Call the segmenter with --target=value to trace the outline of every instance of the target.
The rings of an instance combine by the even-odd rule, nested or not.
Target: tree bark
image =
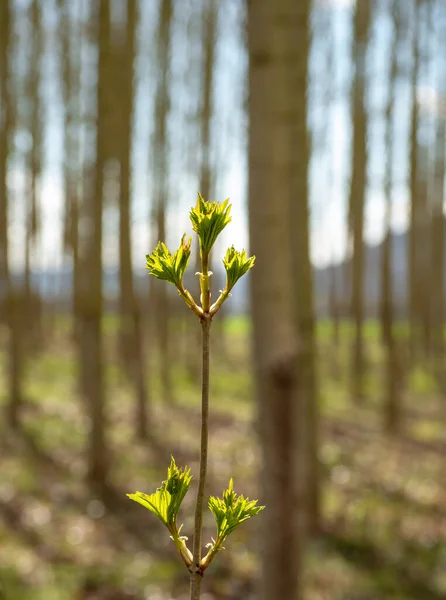
[[[0,122],[0,287],[0,312],[2,320],[7,318],[7,312],[9,289],[10,285],[9,276],[8,218],[8,190],[7,181],[11,123],[9,46],[10,42],[10,0],[0,3],[0,103],[2,118]]]
[[[0,4],[0,91],[1,95],[0,144],[0,301],[1,314],[6,316],[8,348],[8,392],[9,396],[6,411],[8,424],[15,429],[19,426],[19,414],[23,399],[21,383],[22,377],[22,350],[20,342],[21,333],[20,320],[20,298],[18,293],[13,290],[9,269],[8,232],[8,212],[9,194],[7,182],[8,169],[11,147],[11,136],[14,125],[14,112],[11,86],[12,80],[12,71],[10,61],[11,35],[13,27],[13,14],[10,0],[6,0]]]
[[[364,309],[364,241],[363,237],[364,227],[364,211],[367,182],[367,118],[365,93],[366,71],[366,56],[369,33],[370,19],[370,0],[363,0],[356,5],[354,25],[355,33],[354,51],[355,65],[355,74],[353,84],[353,128],[352,171],[349,200],[349,225],[351,233],[353,247],[352,270],[351,311],[355,326],[355,337],[352,349],[351,368],[352,394],[354,402],[361,402],[363,394],[363,380],[365,368],[365,361],[363,337]]]
[[[213,87],[217,22],[218,14],[218,3],[214,0],[209,0],[203,14],[202,24],[203,38],[203,81],[202,85],[203,93],[199,123],[200,129],[200,183],[199,191],[206,201],[210,201],[214,182],[214,176],[211,158],[211,123],[213,108]],[[188,365],[193,381],[198,379],[197,364],[195,357],[190,355]],[[196,271],[200,272],[201,268],[200,250],[197,244],[196,253]],[[199,345],[200,341],[194,328],[193,333],[195,344]],[[219,318],[215,326],[221,331],[223,324]]]
[[[29,155],[30,193],[27,214],[25,248],[25,297],[23,321],[27,323],[27,341],[34,341],[41,340],[42,332],[40,321],[40,301],[37,289],[32,289],[31,282],[31,256],[36,249],[38,235],[40,227],[38,192],[38,187],[41,170],[42,134],[40,91],[40,76],[42,49],[42,32],[41,15],[39,0],[33,0],[30,8],[31,16],[32,37],[31,39],[33,60],[29,64],[29,94],[31,105],[29,129],[32,141],[32,145]],[[30,339],[29,333],[34,334]]]
[[[70,17],[70,0],[59,0],[60,26],[61,75],[64,106],[64,172],[64,249],[71,256],[73,273],[72,287],[73,315],[73,338],[79,343],[80,264],[79,255],[79,236],[78,227],[80,204],[80,195],[78,187],[78,173],[81,168],[80,154],[81,100],[82,92],[81,81],[82,25],[82,7],[79,7],[74,16]]]
[[[329,303],[329,314],[331,318],[332,326],[332,340],[333,346],[335,353],[339,349],[340,339],[340,310],[339,295],[337,287],[336,266],[333,262],[330,267],[330,280]],[[333,356],[335,369],[333,370],[337,372],[338,359]]]
[[[88,224],[82,259],[81,322],[81,345],[80,352],[83,389],[91,421],[88,454],[88,480],[100,493],[106,488],[108,472],[108,454],[105,431],[105,413],[103,381],[103,358],[101,321],[103,308],[102,273],[102,226],[104,166],[107,149],[107,140],[105,132],[109,107],[110,9],[109,0],[100,0],[97,27],[99,57],[98,58],[96,110],[96,161],[91,170],[92,180],[91,193],[84,198],[85,219]]]
[[[390,434],[395,434],[398,430],[400,419],[399,374],[397,349],[393,326],[394,315],[393,304],[392,265],[392,227],[391,223],[392,211],[392,198],[393,180],[392,176],[393,164],[393,151],[394,111],[396,100],[396,86],[398,71],[398,52],[399,43],[402,32],[399,19],[399,5],[398,0],[393,0],[389,8],[392,15],[393,25],[393,36],[391,52],[391,67],[389,75],[387,103],[386,108],[386,134],[385,138],[386,150],[386,165],[384,186],[386,203],[385,224],[385,235],[382,247],[381,282],[381,330],[382,340],[385,346],[386,357],[385,420],[385,428]]]
[[[124,47],[119,49],[121,57],[121,67],[118,79],[120,86],[121,105],[117,108],[120,112],[119,143],[120,157],[119,231],[120,285],[121,342],[127,369],[136,393],[135,431],[140,440],[148,437],[147,390],[145,372],[143,341],[138,304],[134,289],[132,265],[131,238],[131,159],[133,130],[132,126],[133,116],[135,40],[138,17],[136,0],[129,0],[127,4],[127,23]]]
[[[419,252],[417,252],[417,239],[420,234],[420,223],[422,219],[422,204],[420,191],[418,158],[419,148],[418,134],[419,124],[419,107],[417,99],[417,90],[420,74],[420,46],[421,22],[420,7],[423,0],[415,0],[415,21],[416,25],[413,36],[413,61],[411,87],[412,103],[410,130],[410,216],[409,243],[409,308],[410,330],[410,343],[412,359],[416,356],[420,343],[421,327],[420,312],[421,314],[419,282]]]
[[[296,111],[303,108],[304,64],[308,50],[307,21],[310,8],[309,1],[279,0],[251,0],[248,4],[249,91],[249,205],[250,251],[257,256],[257,266],[252,272],[252,304],[254,328],[253,334],[255,378],[259,417],[258,427],[263,457],[262,489],[259,495],[268,507],[262,522],[262,575],[260,583],[260,595],[263,600],[295,600],[302,597],[302,560],[308,480],[306,469],[308,441],[301,435],[308,420],[308,409],[303,395],[299,392],[297,366],[297,328],[294,296],[295,290],[290,223],[293,202],[306,202],[306,197],[298,198],[297,178],[306,177],[305,158],[301,157],[299,143],[304,142],[303,157],[306,152],[306,134],[302,136],[302,120],[296,121]]]
[[[297,385],[300,405],[306,406],[306,413],[302,418],[304,425],[301,429],[301,436],[308,442],[308,450],[302,456],[304,463],[301,470],[308,470],[308,531],[315,535],[320,529],[320,481],[319,442],[319,396],[317,387],[315,325],[313,298],[313,277],[310,253],[310,220],[308,174],[310,151],[307,123],[308,60],[310,44],[310,2],[300,2],[296,26],[296,47],[298,60],[293,71],[294,104],[295,112],[293,120],[294,136],[293,140],[295,156],[292,183],[294,200],[290,205],[290,223],[291,253],[293,260],[293,272],[298,344],[297,349]]]
[[[431,301],[431,321],[433,358],[437,373],[441,374],[443,370],[444,352],[444,325],[445,285],[445,219],[443,203],[445,188],[445,178],[446,158],[445,154],[446,134],[446,114],[444,97],[440,97],[436,125],[435,138],[434,181],[431,208],[432,214],[431,229],[432,249],[431,287],[430,297]],[[437,49],[438,55],[443,57],[446,50],[446,18],[442,13],[442,19],[438,27]],[[444,91],[446,82],[446,63],[444,58],[440,62],[438,88]]]
[[[170,65],[171,25],[173,17],[173,11],[172,0],[161,0],[158,33],[158,50],[157,54],[158,76],[155,111],[154,156],[155,154],[154,177],[154,195],[156,234],[157,240],[166,240],[166,211],[168,203],[168,146],[167,125],[170,108]],[[156,328],[159,352],[159,368],[164,398],[169,403],[173,401],[173,395],[170,366],[171,362],[170,357],[169,304],[169,297],[167,287],[160,282],[151,282],[156,310]]]
[[[203,70],[204,74],[203,87],[203,100],[200,118],[201,132],[200,140],[201,152],[200,191],[205,200],[210,200],[213,176],[212,172],[211,155],[211,122],[213,102],[213,78],[215,57],[217,15],[218,10],[216,0],[210,0],[204,15],[203,31],[204,33],[204,59]],[[198,252],[198,265],[200,260]]]

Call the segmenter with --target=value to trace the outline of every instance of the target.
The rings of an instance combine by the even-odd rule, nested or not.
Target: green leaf
[[[190,214],[190,218],[192,223],[193,229],[198,235],[202,252],[209,253],[217,238],[226,226],[231,220],[230,213],[231,205],[228,205],[230,199],[226,199],[223,203],[215,202],[205,201],[199,192],[196,207],[191,209]]]
[[[217,526],[217,544],[221,545],[225,539],[235,528],[248,519],[258,514],[265,507],[257,505],[258,500],[251,500],[242,495],[238,496],[233,489],[233,481],[231,477],[228,488],[223,493],[222,498],[211,496],[208,501],[208,505],[216,520]]]
[[[190,486],[192,478],[191,471],[188,467],[182,468],[178,468],[173,457],[171,457],[171,462],[168,469],[167,478],[156,491],[156,492],[150,495],[141,492],[137,492],[133,494],[126,494],[129,498],[139,503],[147,508],[153,513],[172,531],[177,531],[176,520],[181,504]]]
[[[181,240],[180,245],[176,252],[172,255],[166,246],[163,242],[159,242],[156,248],[150,255],[146,255],[146,266],[150,274],[160,279],[165,280],[181,289],[182,287],[182,280],[188,264],[191,253],[191,237],[186,242],[186,234],[184,234]]]
[[[255,260],[255,256],[249,257],[248,258],[245,250],[239,251],[235,250],[234,246],[231,246],[227,251],[223,262],[227,276],[227,282],[226,287],[228,292],[233,288],[237,281],[249,271],[253,267]]]
[[[156,492],[150,495],[141,492],[137,492],[133,494],[127,494],[127,497],[147,508],[153,513],[167,526],[169,526],[168,517],[168,511],[171,501],[171,495],[165,490],[159,488]]]
[[[168,469],[168,475],[167,480],[163,482],[162,487],[165,486],[165,490],[171,495],[171,501],[168,510],[168,518],[170,522],[175,522],[175,520],[182,502],[186,494],[189,489],[192,478],[191,471],[188,467],[183,468],[178,468],[173,457],[171,457],[171,463]]]

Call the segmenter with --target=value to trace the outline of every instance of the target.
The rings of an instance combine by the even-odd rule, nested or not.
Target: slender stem
[[[220,308],[225,301],[230,295],[230,294],[226,287],[220,294],[216,302],[211,305],[210,310],[210,314],[213,316]]]
[[[201,565],[203,572],[208,567],[218,552],[221,548],[224,540],[217,539],[215,544],[214,544],[206,555],[201,561]]]
[[[184,288],[181,281],[177,288],[181,296],[187,305],[192,310],[201,318],[203,314],[202,308],[197,305],[189,291]]]
[[[207,466],[208,444],[209,389],[209,359],[210,337],[210,329],[212,318],[209,314],[204,314],[201,319],[202,331],[202,412],[201,435],[200,466],[195,516],[193,547],[193,562],[191,569],[190,600],[199,600],[200,594],[200,589],[203,572],[200,566],[201,558],[201,543],[202,523],[203,503]]]
[[[170,530],[172,535],[171,536],[179,553],[185,564],[188,569],[189,569],[192,563],[192,555],[190,551],[187,547],[184,541],[179,538],[178,532],[175,528],[175,530]]]
[[[209,261],[209,253],[203,252],[202,250],[201,254],[202,272],[200,277],[201,295],[201,301],[204,314],[205,313],[209,313],[210,307],[211,292],[210,291],[210,282]]]

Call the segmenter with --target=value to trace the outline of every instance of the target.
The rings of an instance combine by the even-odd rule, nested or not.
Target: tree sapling
[[[234,493],[232,477],[221,497],[209,497],[208,506],[215,518],[217,526],[216,538],[207,544],[208,552],[203,558],[201,541],[203,506],[208,455],[209,377],[209,352],[210,328],[214,317],[239,279],[254,266],[255,257],[248,257],[244,250],[238,251],[232,246],[227,250],[223,263],[226,273],[226,284],[215,303],[211,304],[211,294],[209,262],[211,250],[219,235],[231,220],[229,199],[221,203],[205,201],[199,193],[197,203],[190,211],[190,217],[194,231],[198,237],[200,250],[201,272],[197,273],[200,281],[200,305],[196,303],[190,292],[184,288],[183,279],[191,253],[191,240],[184,235],[177,250],[172,255],[163,242],[159,242],[154,251],[146,257],[149,273],[174,285],[187,305],[199,319],[202,330],[202,405],[200,467],[196,503],[192,552],[187,545],[187,537],[181,535],[182,526],[177,526],[177,517],[182,501],[189,489],[192,477],[189,467],[179,468],[172,456],[166,479],[152,495],[139,492],[128,494],[129,498],[143,505],[156,515],[167,528],[190,575],[190,600],[199,600],[201,581],[204,573],[230,533],[243,522],[260,512],[265,507],[257,505],[257,500],[250,500]]]

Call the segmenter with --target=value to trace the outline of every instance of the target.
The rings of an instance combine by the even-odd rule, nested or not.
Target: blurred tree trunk
[[[319,401],[316,374],[316,364],[315,323],[313,297],[313,276],[310,252],[310,221],[308,175],[308,168],[310,156],[309,138],[307,128],[308,60],[310,44],[310,11],[311,1],[302,1],[297,14],[295,35],[298,41],[295,49],[297,60],[293,74],[294,102],[294,115],[293,122],[294,168],[292,172],[293,194],[294,199],[291,203],[289,224],[293,262],[294,302],[296,308],[298,345],[297,346],[297,373],[298,403],[307,408],[306,414],[300,417],[305,421],[305,432],[308,444],[308,530],[314,534],[320,530],[320,501],[319,422]]]
[[[2,117],[0,121],[0,310],[0,319],[8,324],[8,299],[10,286],[9,275],[8,229],[8,188],[7,183],[9,150],[10,144],[11,117],[9,49],[10,39],[10,2],[8,0],[0,3],[0,104]]]
[[[171,26],[173,18],[173,11],[172,0],[161,0],[158,33],[158,46],[157,57],[158,75],[155,110],[155,122],[154,145],[155,167],[154,173],[156,236],[159,241],[166,241],[166,211],[168,203],[168,164],[169,154],[167,130],[168,118],[170,110],[170,64]],[[156,308],[156,324],[158,344],[159,367],[164,398],[170,404],[173,400],[171,371],[170,348],[169,291],[163,282],[151,281],[151,287],[155,299],[154,304]]]
[[[25,272],[24,309],[23,319],[26,324],[27,346],[31,340],[35,342],[41,340],[42,332],[40,321],[40,301],[37,289],[32,289],[31,280],[31,256],[35,250],[37,238],[40,227],[38,195],[38,185],[41,171],[42,137],[41,133],[40,80],[40,74],[42,50],[42,33],[40,9],[38,0],[33,0],[30,8],[31,16],[31,43],[33,60],[29,64],[29,84],[28,95],[31,101],[30,122],[30,132],[32,144],[29,156],[30,194],[27,209],[25,248]]]
[[[210,0],[205,9],[203,18],[204,52],[204,59],[203,70],[204,74],[203,85],[203,100],[200,119],[201,130],[200,141],[201,149],[200,192],[206,200],[210,200],[213,178],[211,156],[211,123],[213,100],[213,78],[215,58],[216,32],[218,9],[216,0]],[[199,261],[197,264],[201,267]]]
[[[419,290],[430,291],[431,281],[430,274],[433,262],[433,241],[431,237],[433,209],[432,204],[432,192],[436,193],[434,189],[435,153],[435,142],[431,136],[430,145],[430,152],[426,152],[427,158],[425,172],[420,173],[421,177],[420,186],[420,238],[417,242],[418,264],[418,282]],[[424,78],[426,73],[431,76],[433,68],[435,35],[431,35],[435,30],[434,22],[436,18],[434,1],[423,0],[423,9],[424,15],[422,31],[422,49],[421,56],[422,62],[420,79]],[[422,337],[422,349],[427,359],[432,348],[431,309],[431,302],[430,293],[423,293],[419,293],[420,318]],[[423,165],[420,160],[420,172]]]
[[[84,199],[85,236],[82,261],[81,301],[80,305],[81,337],[80,351],[83,388],[87,407],[90,414],[91,424],[89,436],[88,463],[88,480],[100,493],[106,488],[108,471],[108,453],[106,444],[103,378],[103,356],[101,323],[103,308],[102,273],[102,226],[104,167],[107,151],[107,142],[106,131],[109,109],[110,10],[109,0],[100,0],[98,14],[93,17],[98,19],[97,27],[98,51],[96,114],[96,161],[91,170],[91,190]]]
[[[381,267],[381,334],[383,343],[388,345],[392,335],[392,232],[391,219],[392,215],[393,151],[393,127],[395,92],[398,62],[397,51],[397,32],[398,24],[396,0],[392,0],[389,9],[392,15],[393,27],[393,37],[391,51],[391,68],[389,74],[387,102],[385,111],[386,125],[385,138],[386,154],[384,188],[385,198],[385,233],[382,246]]]
[[[409,242],[409,308],[410,330],[410,343],[412,359],[416,356],[420,342],[421,327],[420,316],[420,309],[422,302],[420,295],[424,293],[420,287],[419,274],[419,258],[416,244],[420,242],[420,224],[422,217],[422,202],[420,193],[418,160],[419,146],[418,136],[419,122],[419,107],[417,97],[417,88],[419,83],[420,69],[420,43],[421,23],[420,6],[424,0],[415,0],[415,25],[413,39],[413,60],[411,86],[412,106],[410,128],[410,219]]]
[[[399,374],[396,343],[393,326],[394,315],[393,310],[392,261],[392,226],[391,222],[392,214],[393,166],[393,147],[394,111],[396,100],[396,87],[398,71],[398,43],[402,32],[399,16],[399,7],[398,0],[392,0],[389,9],[392,15],[393,27],[393,35],[391,51],[391,66],[389,74],[387,102],[386,107],[386,131],[385,135],[386,155],[386,162],[384,188],[386,201],[385,214],[385,235],[382,247],[381,282],[381,328],[382,338],[386,351],[386,383],[385,422],[386,430],[390,433],[394,433],[398,430],[400,417]]]
[[[333,262],[330,267],[330,279],[329,302],[329,312],[332,323],[332,339],[334,350],[339,349],[340,337],[340,309],[337,286],[336,273],[336,266]],[[337,372],[338,357],[334,356],[334,360],[336,365],[336,370]]]
[[[137,7],[137,0],[129,0],[127,4],[127,25],[124,46],[120,49],[121,63],[120,75],[117,79],[120,85],[121,106],[117,107],[121,114],[119,135],[120,163],[119,227],[120,285],[121,340],[131,380],[135,388],[137,399],[135,422],[137,436],[144,440],[148,436],[147,393],[140,311],[134,289],[132,262],[130,226],[131,216],[131,164],[133,123],[134,72],[136,28],[138,20]]]
[[[430,288],[431,312],[432,350],[435,370],[442,389],[446,391],[446,379],[443,373],[444,367],[444,329],[445,291],[445,227],[444,202],[446,158],[445,154],[446,134],[446,102],[444,96],[440,96],[437,107],[438,111],[436,120],[435,141],[434,178],[433,193],[431,208],[432,214],[432,230],[431,234],[432,246],[431,284]],[[441,21],[438,25],[437,41],[437,56],[441,56],[438,79],[438,88],[444,91],[446,82],[446,61],[445,57],[446,45],[446,16],[442,13]]]
[[[11,44],[12,40],[13,20],[10,0],[6,0],[0,3],[0,77],[1,111],[2,117],[0,121],[1,132],[0,139],[0,244],[1,256],[0,260],[1,294],[2,307],[6,316],[6,321],[8,333],[8,386],[9,398],[7,406],[7,421],[10,426],[16,429],[19,425],[19,414],[23,399],[21,382],[22,378],[22,359],[20,315],[20,294],[14,290],[10,279],[8,247],[8,204],[9,196],[7,180],[8,172],[8,161],[11,149],[11,136],[14,125],[14,113],[12,91]]]
[[[307,141],[305,121],[306,109],[305,103],[310,0],[297,3],[293,0],[251,0],[248,4],[249,92],[249,207],[251,252],[256,253],[258,266],[252,272],[252,301],[254,328],[254,361],[259,414],[258,426],[263,453],[262,500],[270,509],[263,520],[262,574],[260,589],[262,600],[295,600],[302,597],[302,564],[308,479],[306,471],[308,441],[305,435],[309,414],[304,390],[307,377],[303,355],[309,357],[308,339],[302,340],[302,347],[297,348],[296,287],[291,237],[296,238],[300,230],[291,231],[290,220],[294,210],[306,211]],[[306,325],[306,332],[311,331],[311,321],[302,306],[299,311],[299,331]],[[301,364],[297,370],[296,353]],[[301,248],[307,248],[304,240]]]
[[[445,304],[444,283],[444,273],[445,265],[444,261],[445,245],[444,241],[445,231],[443,204],[444,193],[445,161],[446,125],[445,116],[438,118],[436,134],[435,181],[435,194],[432,205],[432,231],[431,235],[432,245],[431,294],[431,319],[432,341],[435,360],[441,360],[444,350],[444,308]]]
[[[327,67],[326,76],[325,99],[327,118],[326,135],[325,144],[328,149],[329,155],[329,161],[327,177],[327,184],[329,197],[331,197],[330,205],[335,206],[336,174],[336,157],[332,145],[334,126],[336,120],[338,96],[338,91],[336,83],[336,74],[335,46],[336,42],[333,24],[330,13],[328,14],[325,26],[326,30],[321,33],[328,38],[327,45]],[[329,268],[329,276],[330,282],[328,302],[328,315],[331,320],[332,326],[332,338],[333,348],[332,359],[333,373],[338,377],[339,365],[339,354],[341,310],[341,297],[338,289],[337,272],[343,272],[336,268],[335,255],[333,246],[332,251],[332,262]]]
[[[367,142],[366,83],[366,60],[371,11],[370,0],[361,0],[356,6],[354,25],[354,50],[355,72],[353,84],[353,135],[352,158],[352,171],[349,200],[349,225],[351,233],[353,246],[352,269],[351,310],[355,325],[355,339],[353,344],[351,365],[352,371],[352,394],[355,402],[361,402],[363,395],[363,381],[365,369],[365,362],[363,336],[364,308],[364,240],[363,236],[364,226],[364,212],[367,183],[367,163],[368,157]]]
[[[213,108],[213,87],[217,22],[218,10],[217,0],[209,0],[203,11],[202,25],[203,45],[203,63],[202,67],[203,77],[203,92],[199,124],[200,128],[200,183],[199,191],[206,201],[212,200],[211,195],[213,191],[214,176],[211,158],[212,147],[211,140],[211,124]],[[201,364],[196,355],[189,353],[188,367],[193,380],[198,382],[201,370]],[[201,332],[192,322],[193,328],[192,333],[195,345],[200,348],[201,340]],[[200,251],[198,243],[196,246],[195,267],[196,272],[201,272],[201,266]],[[222,312],[216,322],[216,326],[219,330],[216,339],[220,339],[223,332],[223,323]]]
[[[64,249],[71,255],[73,274],[73,337],[79,342],[79,281],[80,277],[79,254],[79,240],[78,227],[80,198],[79,197],[78,172],[81,168],[80,159],[80,138],[81,70],[82,35],[81,31],[82,11],[81,6],[74,16],[70,18],[70,0],[57,0],[60,13],[61,59],[61,74],[64,108],[64,167],[63,171],[64,181]]]
[[[133,288],[132,257],[131,246],[131,157],[133,125],[133,92],[135,37],[135,32],[137,17],[135,0],[129,0],[127,6],[126,29],[122,24],[118,35],[114,35],[114,61],[116,78],[114,87],[116,99],[113,109],[115,120],[117,126],[115,134],[120,143],[116,145],[119,163],[119,181],[120,185],[119,202],[119,238],[120,314],[119,347],[122,358],[127,368],[131,369],[131,364],[134,359],[133,351],[134,341],[133,321],[132,317],[136,303]]]

